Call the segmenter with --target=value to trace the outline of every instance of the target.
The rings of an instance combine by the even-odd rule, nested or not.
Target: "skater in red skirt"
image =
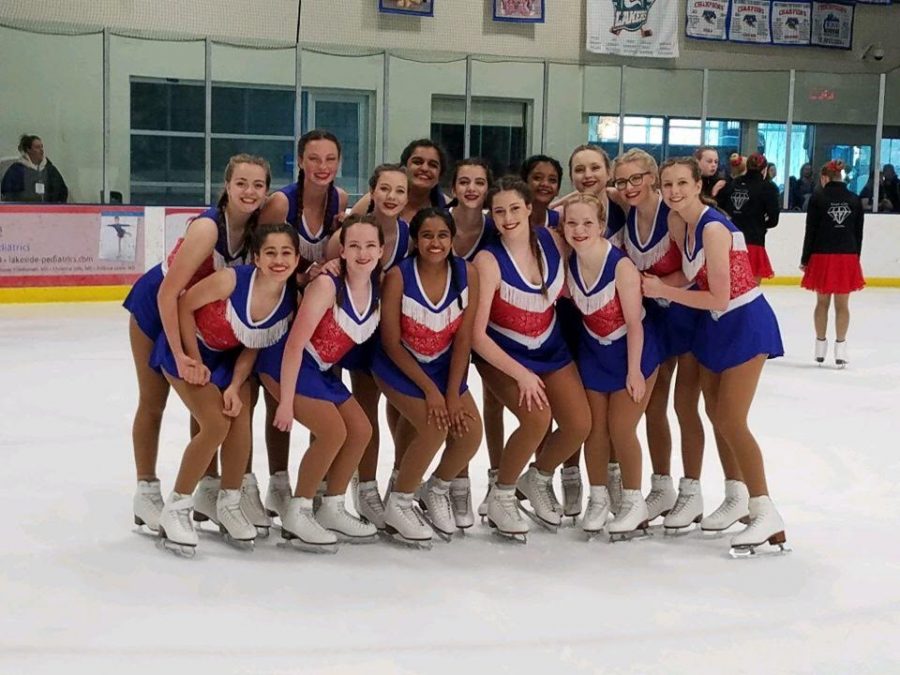
[[[774,274],[765,247],[766,232],[778,224],[780,211],[778,190],[775,184],[765,179],[764,173],[767,169],[767,160],[761,153],[753,153],[746,160],[746,173],[732,181],[722,192],[723,198],[720,203],[733,222],[744,234],[751,265],[752,273],[758,285],[762,278],[772,278]]]
[[[822,190],[811,196],[807,213],[806,229],[800,268],[804,273],[801,287],[817,292],[817,300],[814,316],[816,336],[815,359],[822,364],[827,353],[827,318],[832,296],[834,296],[836,333],[835,352],[835,363],[841,367],[847,364],[846,334],[849,324],[849,293],[863,289],[865,284],[860,263],[863,228],[863,210],[859,198],[849,190],[843,181],[844,161],[832,160],[823,166],[820,177]]]

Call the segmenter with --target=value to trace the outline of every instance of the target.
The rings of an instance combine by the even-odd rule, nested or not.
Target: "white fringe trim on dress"
[[[347,334],[355,344],[360,344],[366,341],[376,331],[380,318],[380,310],[373,311],[368,318],[361,323],[358,322],[339,306],[335,305],[333,308],[334,319],[343,332]]]
[[[579,310],[584,315],[590,315],[604,307],[614,299],[616,292],[615,283],[615,279],[610,280],[602,289],[589,295],[585,294],[578,283],[570,274],[567,284],[572,298]]]
[[[672,241],[668,234],[655,245],[647,251],[642,251],[629,237],[625,239],[625,247],[628,257],[632,260],[639,271],[643,271],[648,269],[661,260],[668,254]]]
[[[403,315],[435,332],[439,332],[445,329],[455,321],[463,312],[468,305],[468,288],[465,288],[460,295],[462,307],[460,307],[456,299],[452,300],[442,311],[436,311],[423,305],[414,299],[406,295],[403,296],[401,310]]]
[[[538,289],[526,291],[519,289],[505,281],[501,280],[499,292],[502,300],[524,311],[541,313],[554,306],[562,288],[565,276],[562,263],[557,266],[557,273],[552,283],[548,285],[546,296]]]
[[[226,304],[226,318],[239,342],[246,347],[254,349],[261,349],[273,345],[285,335],[289,327],[289,315],[267,328],[258,328],[247,326],[235,310],[230,300]]]

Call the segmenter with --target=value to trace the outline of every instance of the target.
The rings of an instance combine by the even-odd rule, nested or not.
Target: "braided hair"
[[[435,207],[430,207],[417,211],[410,224],[410,237],[417,242],[419,232],[421,228],[428,219],[437,218],[443,221],[451,233],[451,242],[456,233],[456,226],[452,215],[447,210]],[[457,295],[457,304],[459,308],[463,309],[461,294],[462,290],[454,254],[451,244],[447,259],[450,271],[450,286]],[[412,257],[418,257],[418,244],[413,248]]]

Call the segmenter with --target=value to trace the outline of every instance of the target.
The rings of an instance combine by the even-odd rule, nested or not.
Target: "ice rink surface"
[[[133,463],[129,429],[137,394],[128,344],[126,312],[115,304],[0,306],[0,447],[3,463],[0,574],[0,672],[5,673],[291,673],[877,673],[900,672],[900,544],[898,538],[900,459],[900,290],[870,289],[853,296],[848,369],[813,365],[812,294],[795,289],[766,288],[781,323],[787,355],[766,365],[751,422],[766,457],[771,492],[786,522],[790,556],[734,561],[727,556],[728,538],[706,539],[698,533],[615,544],[583,541],[579,528],[566,528],[556,535],[534,529],[526,546],[499,541],[479,524],[458,540],[420,552],[385,543],[343,548],[332,557],[276,548],[278,529],[251,554],[232,549],[213,534],[202,536],[198,557],[189,561],[157,549],[151,537],[136,533],[132,524]],[[173,392],[164,424],[159,469],[165,495],[170,490],[187,435],[187,413]],[[707,444],[703,483],[707,514],[719,504],[723,491],[722,474],[712,441]],[[487,457],[483,447],[471,468],[475,505],[485,494]],[[292,473],[306,444],[306,432],[294,427]],[[389,474],[392,451],[383,445],[378,479],[383,488]],[[267,470],[264,452],[258,451],[254,466],[264,491]],[[649,462],[645,452],[644,491],[649,490]],[[474,371],[469,381],[480,400],[480,384]],[[676,452],[672,475],[681,475]]]

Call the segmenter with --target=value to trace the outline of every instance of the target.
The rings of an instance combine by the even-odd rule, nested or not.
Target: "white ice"
[[[423,553],[386,544],[342,548],[336,556],[319,556],[276,548],[277,530],[251,554],[229,548],[214,535],[203,536],[197,559],[184,560],[157,549],[152,538],[134,532],[131,513],[133,474],[130,428],[136,394],[124,310],[115,304],[0,306],[0,448],[2,452],[0,540],[0,673],[113,673],[188,672],[201,667],[217,673],[672,672],[900,673],[900,546],[897,542],[900,394],[900,291],[872,288],[853,296],[849,368],[813,365],[812,294],[795,289],[768,288],[783,330],[787,356],[767,364],[750,421],[766,456],[770,490],[787,523],[790,556],[734,561],[727,556],[728,539],[703,539],[699,534],[626,543],[584,542],[576,528],[555,535],[535,530],[524,547],[499,541],[478,524],[462,539]],[[173,392],[164,424],[159,467],[165,493],[170,490],[187,434],[187,414]],[[713,443],[708,443],[702,484],[708,512],[719,503],[724,487]],[[471,468],[476,505],[485,492],[486,452],[483,448]],[[265,488],[266,463],[258,425],[255,468]],[[305,445],[306,432],[294,431],[292,471]],[[382,487],[389,473],[391,450],[384,446],[378,471]],[[645,492],[651,470],[645,456]],[[470,379],[479,399],[477,374]]]

